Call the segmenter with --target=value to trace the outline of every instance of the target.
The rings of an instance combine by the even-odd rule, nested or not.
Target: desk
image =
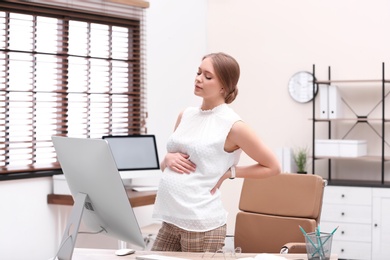
[[[206,257],[202,258],[203,253],[196,253],[174,252],[163,252],[143,251],[139,251],[134,254],[125,256],[115,256],[115,250],[107,249],[97,249],[75,248],[72,260],[103,260],[136,259],[135,256],[140,255],[157,254],[167,256],[178,257],[190,259],[195,259],[204,260],[208,259],[219,260],[224,260],[224,258],[215,256],[212,258]],[[286,254],[282,255],[274,254],[278,256],[282,256],[287,259],[292,260],[307,260],[307,254]],[[246,253],[236,258],[253,257],[258,254],[250,254]],[[330,260],[336,260],[338,259],[337,255],[332,255]],[[227,256],[226,255],[226,259],[233,259]]]
[[[149,205],[153,205],[155,201],[156,195],[156,191],[144,191],[140,192],[134,191],[130,189],[127,189],[127,195],[132,206],[133,207],[137,207]],[[47,199],[47,203],[50,204],[61,205],[65,205],[72,206],[74,202],[72,196],[70,195],[54,194],[48,194]]]

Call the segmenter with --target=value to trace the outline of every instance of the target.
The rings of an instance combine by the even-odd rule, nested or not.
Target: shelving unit
[[[382,63],[382,79],[358,80],[332,80],[331,75],[331,68],[328,67],[328,80],[320,80],[316,79],[316,68],[313,64],[313,75],[315,80],[313,82],[313,96],[315,95],[316,85],[319,87],[321,84],[329,86],[336,83],[339,88],[344,84],[377,84],[381,89],[381,100],[378,104],[373,104],[373,110],[367,115],[358,115],[357,113],[355,118],[332,118],[325,119],[316,117],[316,100],[314,97],[312,110],[313,115],[312,124],[313,137],[312,144],[312,172],[316,173],[316,160],[328,160],[328,182],[332,182],[332,162],[335,160],[363,160],[380,163],[380,183],[377,184],[380,186],[385,184],[385,162],[390,160],[390,157],[385,155],[385,146],[390,146],[385,137],[386,123],[390,122],[386,117],[385,104],[386,106],[386,98],[389,94],[390,90],[386,92],[386,84],[390,83],[390,80],[385,80],[385,63]],[[355,157],[318,156],[315,154],[316,140],[316,126],[318,122],[327,123],[328,139],[332,140],[332,128],[337,124],[341,122],[347,122],[351,121],[351,127],[342,138],[344,140],[351,130],[359,124],[367,124],[378,136],[380,140],[380,156],[375,156],[371,155]],[[374,110],[380,108],[381,110],[381,116],[378,118],[369,118],[370,113]],[[374,123],[380,125],[380,129],[378,132],[372,125]],[[348,107],[349,107],[348,103],[343,98],[343,104]]]

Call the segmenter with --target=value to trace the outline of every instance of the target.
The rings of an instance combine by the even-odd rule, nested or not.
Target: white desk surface
[[[136,259],[136,255],[146,255],[155,254],[167,256],[177,257],[191,259],[201,259],[205,260],[207,259],[220,260],[224,260],[224,258],[220,256],[219,257],[215,256],[211,258],[212,254],[205,255],[202,253],[196,253],[174,252],[166,252],[144,251],[138,251],[134,254],[125,256],[115,256],[115,250],[109,249],[93,249],[75,248],[73,255],[73,260],[114,260],[124,259],[122,260],[131,259]],[[281,255],[275,254],[275,256],[282,256],[289,260],[307,260],[307,254],[287,254]],[[258,254],[254,254],[242,253],[238,258],[253,257]],[[336,260],[338,259],[337,255],[332,255],[330,260]],[[226,259],[234,259],[227,255],[226,254]],[[269,258],[272,259],[272,257]]]

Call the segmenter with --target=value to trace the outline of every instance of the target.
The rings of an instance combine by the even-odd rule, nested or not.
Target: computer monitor
[[[119,171],[153,170],[160,170],[159,161],[157,147],[155,137],[154,135],[119,135],[117,136],[104,136],[101,138],[105,139],[108,143],[112,152],[115,161]]]
[[[74,203],[57,255],[58,259],[70,260],[72,257],[81,220],[82,219],[86,226],[90,228],[92,232],[99,232],[130,243],[145,249],[145,244],[137,220],[130,203],[109,146],[106,140],[100,139],[77,138],[53,136],[52,139],[57,155],[58,160],[60,164],[73,197]]]

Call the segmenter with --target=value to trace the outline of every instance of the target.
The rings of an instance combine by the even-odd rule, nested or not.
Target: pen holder
[[[333,234],[321,232],[321,233],[312,232],[306,234],[305,237],[308,260],[328,260],[330,259]]]

